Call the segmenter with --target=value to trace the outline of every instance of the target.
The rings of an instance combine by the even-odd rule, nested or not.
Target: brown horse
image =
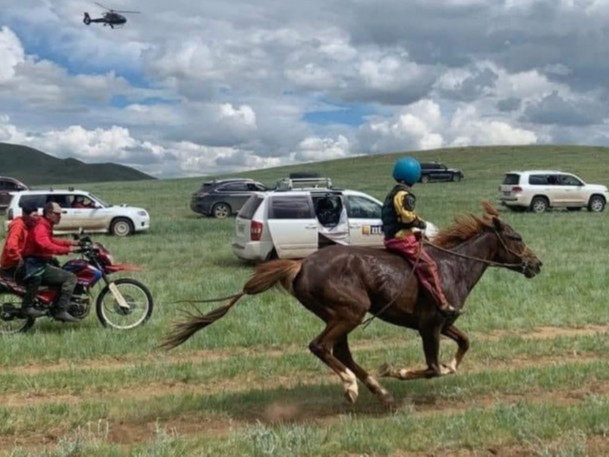
[[[387,322],[417,330],[422,339],[427,368],[420,370],[397,369],[386,365],[381,368],[381,375],[403,379],[428,378],[456,372],[469,346],[468,337],[454,325],[455,318],[448,319],[441,313],[431,297],[418,283],[409,263],[402,257],[384,250],[336,245],[322,249],[302,260],[275,260],[258,265],[253,276],[243,287],[242,292],[232,296],[205,301],[210,302],[231,298],[227,304],[205,315],[191,315],[188,321],[178,324],[162,343],[163,347],[172,348],[183,343],[196,332],[224,316],[242,296],[261,293],[279,283],[308,309],[324,321],[327,327],[309,344],[309,349],[340,377],[348,400],[354,403],[358,396],[357,378],[384,403],[393,404],[393,397],[376,379],[354,361],[348,343],[348,334],[362,323],[367,312]],[[500,220],[495,209],[485,201],[483,205],[485,212],[482,216],[464,215],[457,217],[453,225],[439,232],[426,249],[437,263],[445,293],[450,303],[458,309],[462,308],[468,295],[489,266],[504,267],[521,273],[530,278],[539,273],[542,263],[509,225]],[[458,348],[452,362],[442,366],[438,359],[441,334],[457,342]]]

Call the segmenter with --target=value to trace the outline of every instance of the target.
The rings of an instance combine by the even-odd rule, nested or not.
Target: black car
[[[457,182],[461,180],[464,176],[461,170],[447,167],[443,164],[438,162],[432,162],[428,163],[421,163],[421,177],[418,182],[426,183],[432,181],[452,181]]]
[[[205,182],[199,190],[192,195],[190,207],[194,212],[204,215],[219,218],[224,218],[237,213],[253,193],[263,191],[269,190],[266,186],[251,179],[237,178]]]

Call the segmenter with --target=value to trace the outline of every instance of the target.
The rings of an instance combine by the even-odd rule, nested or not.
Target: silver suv
[[[505,174],[503,182],[499,187],[499,200],[502,205],[514,210],[530,210],[536,213],[542,213],[551,208],[565,208],[569,210],[578,210],[585,207],[592,212],[603,212],[609,195],[607,187],[603,185],[587,184],[580,178],[573,174],[552,170],[530,170],[528,171],[511,171]]]
[[[89,233],[108,233],[118,236],[126,236],[135,232],[147,230],[150,224],[150,218],[148,212],[142,208],[110,205],[92,194],[85,191],[70,188],[65,190],[29,190],[14,193],[7,211],[7,221],[5,221],[5,230],[13,218],[20,216],[22,212],[22,207],[28,204],[36,206],[40,213],[47,202],[52,201],[58,203],[62,209],[62,217],[60,223],[54,227],[54,233],[60,234],[69,233],[78,233],[80,228]]]

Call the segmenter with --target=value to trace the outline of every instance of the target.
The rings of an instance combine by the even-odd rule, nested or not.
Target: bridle
[[[520,263],[508,263],[498,262],[464,254],[459,253],[454,251],[437,245],[426,239],[421,240],[423,243],[448,254],[459,257],[484,263],[492,267],[513,268],[517,268],[524,272],[530,263],[524,259],[525,250],[523,248],[522,252],[518,253],[508,247],[505,241],[496,228],[493,228],[493,232],[497,237],[505,251],[515,256],[520,259]],[[521,238],[514,236],[515,241]]]

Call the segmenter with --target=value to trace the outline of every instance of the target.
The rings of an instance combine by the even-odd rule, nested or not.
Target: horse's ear
[[[482,202],[481,200],[481,205],[485,213],[489,215],[494,217],[498,217],[499,215],[497,209],[487,200],[483,200]]]
[[[492,218],[493,225],[496,230],[499,231],[503,230],[503,227],[504,229],[503,223],[498,217],[494,216]]]

